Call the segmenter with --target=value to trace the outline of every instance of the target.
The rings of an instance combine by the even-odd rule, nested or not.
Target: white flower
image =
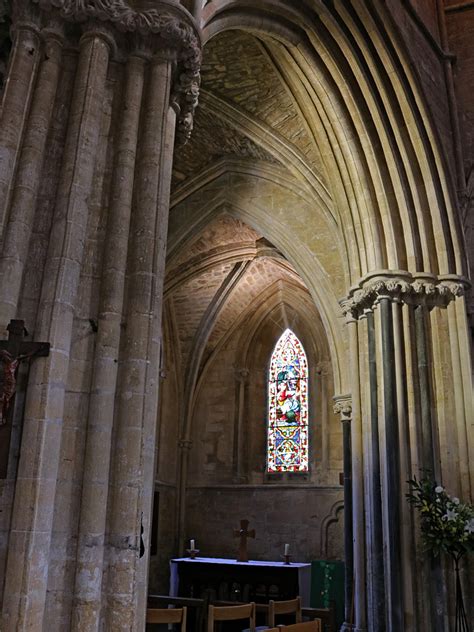
[[[434,491],[438,494],[442,493],[444,490],[445,489],[441,486],[437,486]]]
[[[458,515],[456,511],[454,510],[447,509],[447,511],[443,518],[444,519],[448,521],[451,521],[456,520],[456,519]]]
[[[459,498],[455,497],[454,496],[451,500],[453,504],[458,505],[459,505],[460,501]]]
[[[464,530],[465,531],[470,534],[474,533],[474,518],[471,518],[468,522],[467,520]]]

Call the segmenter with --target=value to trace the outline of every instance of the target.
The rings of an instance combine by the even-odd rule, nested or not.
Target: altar
[[[297,563],[285,564],[284,562],[251,560],[247,562],[240,562],[230,559],[201,557],[193,559],[189,558],[175,558],[170,561],[170,594],[175,597],[200,597],[207,595],[213,600],[267,603],[270,599],[281,600],[292,599],[300,594],[303,607],[309,607],[310,601],[311,565],[307,563]]]

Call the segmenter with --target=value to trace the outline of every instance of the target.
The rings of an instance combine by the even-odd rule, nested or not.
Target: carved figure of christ
[[[12,428],[12,421],[14,405],[14,398],[18,388],[17,377],[18,368],[21,362],[30,359],[35,356],[45,356],[49,355],[50,344],[46,342],[33,342],[24,340],[26,331],[23,320],[11,320],[7,328],[9,336],[8,340],[0,340],[0,478],[5,478],[7,474]]]

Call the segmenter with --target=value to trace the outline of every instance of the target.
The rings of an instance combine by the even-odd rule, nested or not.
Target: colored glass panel
[[[279,339],[272,354],[269,372],[269,408],[267,454],[267,472],[308,472],[308,369],[306,355],[300,341],[291,330],[287,329]]]

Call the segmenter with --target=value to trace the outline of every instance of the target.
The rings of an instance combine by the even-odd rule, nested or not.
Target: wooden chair
[[[297,596],[295,599],[283,601],[277,601],[271,600],[269,601],[268,620],[268,624],[270,628],[274,628],[276,626],[275,615],[295,614],[295,622],[298,623],[302,622],[302,615],[301,598]]]
[[[180,628],[181,632],[186,632],[187,607],[175,608],[157,609],[151,608],[147,609],[147,613],[146,622],[152,624],[169,624],[176,623],[181,624]]]
[[[206,632],[207,615],[207,611],[209,603],[207,598],[174,597],[167,595],[148,594],[148,609],[163,608],[171,605],[178,608],[187,607],[187,626],[195,632]]]
[[[244,619],[249,619],[249,628],[251,632],[255,632],[256,614],[255,603],[252,602],[248,604],[218,607],[218,606],[209,605],[208,616],[208,632],[214,632],[215,628],[213,623],[221,621],[234,621]]]
[[[282,626],[278,628],[281,632],[322,632],[321,620],[316,620],[305,622],[293,624],[286,626]]]

